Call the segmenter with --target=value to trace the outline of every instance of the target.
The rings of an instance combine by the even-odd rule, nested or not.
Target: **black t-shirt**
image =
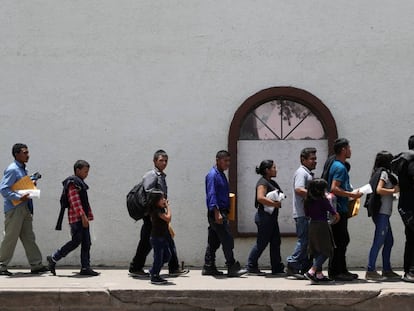
[[[405,172],[403,172],[402,176],[399,176],[400,194],[399,207],[406,211],[410,211],[414,214],[414,203],[413,205],[414,199],[414,161],[409,162]]]
[[[263,177],[261,177],[258,181],[256,185],[255,203],[255,207],[258,208],[263,208],[263,205],[257,201],[257,188],[262,185],[266,187],[266,194],[269,192],[276,190],[276,189],[282,192],[281,188],[280,187],[275,181],[271,179],[270,181],[267,180]]]
[[[164,208],[156,208],[151,213],[151,219],[152,225],[151,236],[158,237],[163,237],[167,235],[168,233],[168,223],[164,220],[160,218],[160,214],[166,214],[166,209]]]

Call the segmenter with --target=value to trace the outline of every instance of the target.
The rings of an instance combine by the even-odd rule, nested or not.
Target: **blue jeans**
[[[160,272],[164,263],[166,263],[170,260],[171,256],[171,255],[168,238],[166,237],[155,237],[151,236],[150,240],[153,250],[153,259],[154,257],[152,269],[151,267],[150,271],[150,275],[159,275]]]
[[[322,272],[322,266],[324,262],[328,259],[328,257],[322,254],[316,254],[314,255],[313,266],[317,268],[316,269],[317,272]]]
[[[140,240],[137,247],[136,253],[130,265],[133,270],[139,270],[143,269],[145,264],[146,258],[150,252],[152,248],[150,240],[150,237],[152,229],[152,224],[150,216],[143,216],[143,224],[141,228],[140,235]],[[175,243],[171,236],[169,236],[168,239],[170,247],[171,254],[171,258],[168,264],[169,268],[170,273],[179,269],[179,265]]]
[[[270,259],[271,263],[272,273],[276,273],[283,272],[284,266],[281,260],[280,249],[281,241],[279,227],[277,218],[278,216],[277,211],[270,215],[266,212],[263,209],[259,208],[255,215],[255,221],[258,230],[256,243],[251,250],[248,259],[247,268],[258,268],[258,260],[269,243],[270,245]]]
[[[75,223],[71,224],[70,223],[72,239],[63,246],[53,254],[53,260],[57,261],[66,256],[80,245],[81,245],[81,265],[83,269],[90,268],[90,252],[91,240],[89,228],[84,228],[81,221]]]
[[[372,271],[376,270],[376,263],[377,257],[381,248],[382,248],[383,271],[391,271],[391,265],[390,261],[391,251],[394,241],[389,219],[391,216],[383,214],[379,214],[372,217],[375,224],[375,233],[373,243],[369,254],[369,258],[367,270]]]
[[[305,268],[309,265],[308,248],[308,237],[309,221],[307,217],[295,217],[296,228],[297,242],[294,250],[292,255],[287,258],[288,265],[297,270],[301,270]]]

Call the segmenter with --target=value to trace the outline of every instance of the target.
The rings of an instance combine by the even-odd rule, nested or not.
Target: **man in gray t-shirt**
[[[294,195],[293,200],[293,215],[296,225],[297,242],[292,255],[287,258],[287,272],[289,276],[293,276],[302,279],[304,274],[312,264],[307,254],[308,240],[308,220],[305,214],[304,207],[304,203],[307,193],[307,187],[309,183],[313,178],[312,170],[314,170],[317,164],[316,149],[314,148],[306,148],[301,151],[300,160],[301,158],[301,165],[295,172],[293,180],[293,191]]]
[[[306,190],[309,183],[313,178],[313,174],[309,168],[303,165],[301,165],[296,171],[294,175],[293,190],[294,188],[293,207],[293,218],[295,219],[301,217],[305,217],[304,205],[304,201],[306,197]]]

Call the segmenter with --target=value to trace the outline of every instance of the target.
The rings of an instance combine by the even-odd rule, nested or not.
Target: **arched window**
[[[229,171],[229,179],[231,191],[237,193],[237,205],[236,222],[233,226],[233,231],[240,236],[249,236],[255,234],[256,230],[254,219],[255,210],[254,206],[255,186],[259,176],[254,173],[255,166],[265,159],[274,159],[278,168],[278,174],[276,180],[288,197],[283,203],[279,215],[279,223],[282,234],[288,235],[296,233],[292,215],[292,200],[293,192],[292,185],[294,172],[300,164],[299,156],[300,150],[306,147],[317,147],[318,165],[315,175],[320,175],[323,164],[337,137],[337,131],[335,122],[329,110],[318,98],[306,91],[291,87],[276,87],[260,91],[247,99],[235,113],[229,132],[229,150],[232,155],[232,162]]]
[[[247,115],[241,127],[239,140],[301,140],[326,139],[326,134],[320,121],[312,112],[309,108],[299,103],[281,97],[267,102],[259,106]]]

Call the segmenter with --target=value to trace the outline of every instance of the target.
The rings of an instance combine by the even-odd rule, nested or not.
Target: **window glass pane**
[[[323,139],[326,137],[321,123],[311,111],[306,107],[298,103],[289,100],[279,99],[263,104],[250,113],[244,121],[240,133],[240,140],[273,140],[300,139],[304,140]]]

